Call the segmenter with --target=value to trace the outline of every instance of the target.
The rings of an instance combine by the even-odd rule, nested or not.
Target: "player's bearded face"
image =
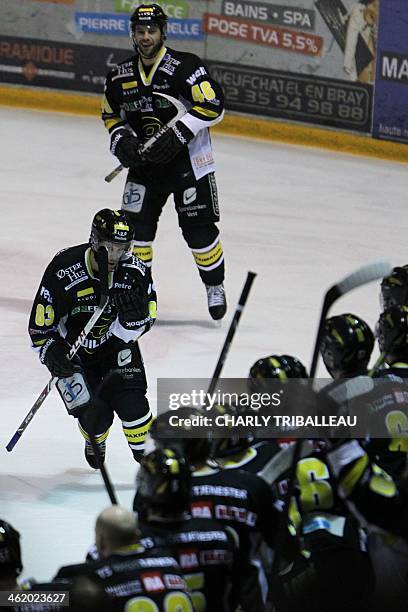
[[[142,57],[146,59],[151,59],[155,57],[163,45],[163,40],[161,31],[159,26],[153,24],[148,26],[144,26],[136,25],[134,33],[134,40]]]

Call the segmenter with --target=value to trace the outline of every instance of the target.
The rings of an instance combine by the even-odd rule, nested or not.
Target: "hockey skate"
[[[85,446],[85,457],[89,465],[94,469],[99,469],[98,462],[91,444],[89,441],[86,441]],[[103,442],[97,445],[100,452],[102,463],[103,463],[105,459],[106,447],[106,442]]]
[[[223,284],[213,286],[209,285],[205,285],[207,293],[208,306],[209,312],[212,318],[216,320],[222,319],[226,312],[227,308],[225,292]]]

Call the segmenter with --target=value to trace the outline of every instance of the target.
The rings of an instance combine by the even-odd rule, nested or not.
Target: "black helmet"
[[[112,263],[118,262],[122,255],[130,251],[131,245],[134,235],[134,230],[132,225],[124,212],[125,211],[119,210],[103,209],[95,214],[92,223],[90,238],[90,243],[95,254],[103,243],[107,247],[109,262]]]
[[[355,375],[364,372],[367,368],[368,364],[374,345],[374,335],[368,324],[365,321],[353,314],[347,313],[329,318],[325,321],[324,328],[320,345],[320,351],[325,365],[329,373],[333,376],[334,371],[341,372],[342,375]]]
[[[201,437],[192,437],[191,434],[194,429],[186,425],[186,420],[194,417],[203,415],[203,411],[193,407],[182,407],[177,410],[171,410],[160,415],[154,420],[149,430],[150,437],[154,440],[156,448],[163,448],[170,447],[193,464],[206,461],[209,456],[211,443],[208,431]],[[169,426],[169,417],[175,415],[183,419],[177,427],[177,434],[183,434],[183,437],[172,437],[172,430],[175,430]]]
[[[295,357],[288,355],[272,355],[260,359],[255,362],[250,369],[248,381],[248,385],[251,392],[262,392],[268,384],[267,379],[278,379],[285,382],[288,378],[307,378],[308,376],[306,369],[302,363]]]
[[[382,309],[385,310],[395,305],[408,305],[408,265],[400,267],[395,267],[389,276],[383,278],[381,285],[381,293],[380,298]]]
[[[155,512],[164,515],[168,514],[172,515],[181,514],[188,510],[190,498],[191,478],[190,468],[185,458],[169,448],[159,448],[144,456],[136,478],[136,490],[137,506],[139,510],[151,509]]]
[[[158,26],[160,28],[161,36],[161,45],[166,38],[168,17],[162,8],[157,4],[140,4],[135,10],[130,19],[130,23],[131,37],[136,51],[139,51],[135,36],[135,29],[136,25],[149,26],[153,24]]]
[[[20,538],[19,532],[13,528],[10,524],[3,520],[0,520],[0,577],[7,577],[11,576],[16,577],[20,574],[23,568],[21,559]]]
[[[235,454],[247,449],[254,442],[254,435],[245,427],[240,428],[234,425],[230,422],[224,421],[222,428],[228,434],[224,437],[215,437],[211,443],[210,458],[222,458],[230,455]],[[247,407],[243,408],[239,408],[235,406],[215,404],[209,413],[213,420],[218,416],[227,416],[232,417],[249,414],[257,414],[252,409]]]
[[[406,359],[408,354],[408,306],[393,306],[383,312],[380,317],[376,327],[376,333],[379,345],[381,351],[387,355],[392,355],[398,358],[402,358]]]

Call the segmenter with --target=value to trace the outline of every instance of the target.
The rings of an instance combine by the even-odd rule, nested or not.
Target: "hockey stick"
[[[102,314],[108,302],[108,255],[105,247],[100,247],[98,251],[98,262],[100,274],[100,286],[101,294],[99,303],[97,308],[72,346],[68,354],[68,358],[71,359],[75,356],[81,346],[83,341],[90,332]],[[11,452],[38,410],[52,389],[57,379],[56,377],[52,377],[47,384],[9,442],[6,447],[7,451]]]
[[[152,92],[156,95],[163,97],[170,101],[177,109],[177,113],[175,117],[174,117],[153,136],[144,143],[141,149],[142,153],[152,146],[159,138],[167,128],[171,127],[188,111],[182,102],[172,96],[163,93],[157,92]],[[124,169],[124,166],[120,164],[111,172],[106,176],[104,180],[109,183]]]
[[[338,283],[329,288],[324,297],[313,353],[312,362],[309,376],[312,381],[315,376],[321,340],[327,315],[332,305],[342,296],[354,289],[381,278],[390,274],[392,270],[391,265],[385,262],[380,261],[369,264],[355,271]],[[297,464],[302,456],[303,439],[299,438],[294,445],[292,461],[287,481],[287,490],[284,499],[279,528],[278,528],[275,546],[275,553],[272,565],[270,582],[277,578],[280,558],[282,554],[289,515],[290,503],[294,493],[295,488]]]
[[[207,397],[213,393],[219,378],[237,328],[243,309],[245,305],[253,282],[257,274],[249,271],[243,288],[231,323],[217,363],[207,392]]]

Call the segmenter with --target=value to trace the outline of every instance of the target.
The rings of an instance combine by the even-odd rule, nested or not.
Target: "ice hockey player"
[[[220,469],[217,465],[208,461],[211,445],[209,437],[198,438],[188,436],[192,432],[181,424],[178,430],[178,435],[185,433],[183,437],[174,437],[170,442],[165,432],[169,414],[176,413],[172,411],[160,415],[153,423],[150,433],[157,448],[164,448],[168,446],[186,458],[192,469],[192,479],[190,511],[193,517],[215,519],[237,531],[240,541],[240,556],[247,564],[240,586],[240,590],[235,594],[244,611],[257,610],[261,612],[264,608],[267,591],[267,582],[257,559],[250,562],[251,556],[263,540],[273,550],[279,518],[279,511],[273,505],[274,500],[270,488],[264,480],[256,475],[239,469],[233,470]],[[178,416],[187,418],[199,415],[199,410],[187,407],[177,410]],[[138,499],[136,494],[134,509],[137,511]],[[287,532],[288,545],[293,541]]]
[[[154,550],[146,550],[140,542],[140,532],[135,514],[120,506],[114,505],[103,510],[97,518],[95,526],[95,539],[100,559],[96,561],[61,567],[57,573],[54,580],[60,583],[65,580],[69,582],[80,576],[97,578],[104,588],[110,599],[110,606],[102,609],[117,612],[124,610],[181,610],[185,612],[194,612],[189,592],[177,561],[168,549]]]
[[[131,37],[136,54],[120,64],[107,75],[102,108],[102,118],[110,135],[111,151],[129,171],[124,191],[122,207],[131,216],[135,226],[135,238],[133,252],[150,267],[152,262],[152,244],[156,234],[159,217],[167,198],[173,194],[179,224],[184,238],[192,252],[202,281],[206,287],[209,311],[212,319],[221,319],[226,313],[226,301],[224,287],[224,256],[216,223],[220,220],[214,161],[208,128],[222,120],[224,99],[221,87],[210,75],[206,66],[200,58],[190,53],[176,51],[165,46],[168,17],[158,4],[140,4],[130,18]],[[186,114],[171,127],[164,127],[175,115],[174,106],[166,99],[155,93],[162,93],[183,101],[186,106]],[[155,134],[161,135],[142,155],[140,146]]]
[[[381,286],[380,300],[383,311],[393,306],[403,306],[408,305],[408,265],[394,267],[390,275],[382,279]]]
[[[241,577],[239,573],[239,539],[235,530],[216,520],[208,518],[193,518],[189,512],[191,485],[191,477],[190,468],[186,460],[171,449],[156,449],[144,457],[137,475],[136,483],[139,524],[142,536],[141,541],[145,547],[164,547],[170,549],[180,566],[190,589],[195,610],[211,612],[227,612],[231,609],[229,600],[231,593],[238,590]]]
[[[374,346],[374,335],[368,324],[361,318],[351,313],[347,313],[328,318],[325,322],[320,348],[320,350],[324,363],[328,371],[334,380],[348,378],[368,374],[368,365]]]
[[[308,441],[304,441],[302,457],[297,464],[295,494],[290,506],[289,517],[290,528],[296,533],[302,548],[302,554],[294,556],[291,569],[273,581],[270,596],[278,612],[314,612],[363,610],[368,612],[366,605],[373,586],[373,576],[370,561],[364,547],[364,534],[353,516],[337,494],[335,483],[326,464],[324,452],[327,443],[314,440],[315,447]],[[271,381],[278,380],[283,383],[292,381],[297,378],[307,379],[307,371],[298,358],[288,355],[272,355],[257,361],[250,369],[248,385],[251,391],[266,390]],[[271,483],[275,497],[283,504],[289,483],[289,469],[279,474],[273,468],[273,459],[258,471],[271,482],[271,477],[275,471],[275,481]],[[280,440],[281,451],[275,455],[275,461],[287,451],[284,440]],[[342,528],[338,530],[333,526],[340,524]],[[250,469],[250,463],[242,469]]]
[[[0,590],[5,591],[14,590],[20,588],[17,582],[17,578],[21,573],[23,568],[21,559],[20,536],[19,532],[9,523],[0,519]]]
[[[152,327],[156,316],[156,296],[149,268],[131,254],[132,227],[125,213],[104,208],[94,215],[89,242],[65,249],[56,254],[45,271],[34,301],[29,322],[29,332],[33,347],[54,378],[58,378],[57,387],[69,414],[77,418],[80,431],[85,439],[85,457],[91,467],[97,468],[98,464],[88,435],[93,429],[102,459],[105,455],[106,440],[116,412],[121,420],[124,433],[135,460],[139,461],[143,455],[146,437],[152,418],[146,394],[147,383],[143,362],[137,340]],[[109,301],[100,319],[90,332],[72,362],[67,355],[71,346],[75,342],[98,305],[100,298],[99,258],[104,249],[108,255]]]

